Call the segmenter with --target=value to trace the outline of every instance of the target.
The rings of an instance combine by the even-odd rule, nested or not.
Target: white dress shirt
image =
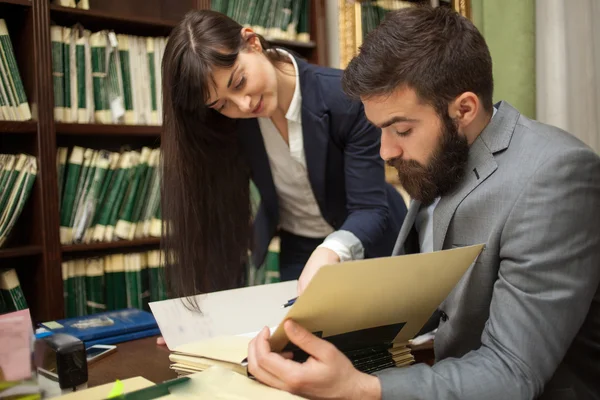
[[[319,247],[324,247],[333,251],[339,256],[341,261],[364,258],[364,249],[359,239],[352,233],[348,231],[336,231],[322,216],[308,177],[303,138],[302,121],[302,97],[297,64],[294,58],[284,51],[279,49],[292,60],[296,74],[296,83],[294,93],[288,110],[285,116],[288,124],[288,146],[270,118],[257,118],[268,157],[274,183],[278,197],[279,205],[280,226],[284,230],[296,235],[311,238],[327,237]]]

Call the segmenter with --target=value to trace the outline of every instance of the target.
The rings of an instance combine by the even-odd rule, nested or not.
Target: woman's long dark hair
[[[163,220],[162,244],[168,284],[172,296],[181,297],[238,287],[243,283],[244,267],[251,238],[251,212],[249,196],[249,170],[238,143],[235,121],[205,106],[213,81],[212,68],[229,68],[233,66],[239,53],[245,49],[246,43],[241,34],[242,26],[222,13],[206,10],[189,12],[170,34],[162,62],[163,90],[163,130],[161,142],[162,154],[162,189],[161,212]],[[278,52],[267,52],[267,56],[275,63],[282,61]],[[267,42],[257,35],[264,49],[269,49]]]

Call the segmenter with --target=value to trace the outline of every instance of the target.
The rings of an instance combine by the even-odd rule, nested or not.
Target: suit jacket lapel
[[[448,227],[456,209],[466,196],[470,193],[497,169],[497,164],[492,153],[488,149],[483,141],[478,138],[471,146],[468,163],[466,169],[465,176],[462,181],[453,192],[443,196],[435,208],[433,218],[434,227],[433,230],[433,250],[437,251],[442,249]]]
[[[501,102],[496,105],[497,113],[472,145],[470,149],[467,170],[462,181],[453,192],[445,195],[441,198],[435,209],[433,219],[434,225],[433,250],[437,251],[443,248],[444,243],[449,225],[457,208],[464,199],[493,173],[498,167],[493,154],[508,148],[511,138],[520,115],[520,113],[506,102]]]
[[[238,136],[242,149],[251,168],[253,180],[260,192],[262,201],[271,201],[274,203],[269,205],[269,209],[273,209],[277,214],[278,210],[278,202],[268,157],[257,119],[242,119],[238,121]]]
[[[421,205],[420,201],[412,200],[409,206],[407,214],[402,225],[395,245],[392,254],[392,256],[402,255],[406,254],[405,249],[405,243],[409,234],[413,228],[416,220],[416,217]]]

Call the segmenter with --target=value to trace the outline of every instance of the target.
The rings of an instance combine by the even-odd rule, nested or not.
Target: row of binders
[[[31,112],[16,60],[14,51],[5,20],[0,18],[0,120],[23,121],[32,119]]]
[[[54,117],[57,122],[145,125],[162,125],[162,95],[161,64],[167,40],[167,37],[143,37],[119,34],[106,30],[95,32],[86,29],[80,24],[68,27],[51,25],[53,87],[54,91]]]
[[[305,42],[310,42],[309,24],[311,0],[212,0],[211,8],[227,15],[243,26],[250,27],[257,33],[263,35],[266,39],[287,40]]]
[[[116,152],[74,146],[70,151],[65,147],[58,148],[57,164],[60,199],[60,236],[61,244],[105,242],[153,237],[160,237],[162,228],[160,204],[160,173],[159,169],[160,149],[144,147],[140,150],[124,150]]]
[[[99,257],[93,257],[63,261],[62,266],[62,271],[65,302],[65,314],[67,318],[84,316],[103,312],[129,308],[149,311],[149,302],[167,299],[167,294],[164,270],[164,259],[160,250],[153,250],[141,253],[115,254]]]
[[[22,212],[32,191],[33,185],[37,175],[37,161],[34,156],[26,154],[0,154],[0,248],[6,243]]]

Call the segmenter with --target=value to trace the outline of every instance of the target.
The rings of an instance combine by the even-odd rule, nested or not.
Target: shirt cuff
[[[334,232],[327,236],[323,243],[317,247],[327,248],[336,253],[339,257],[341,262],[355,260],[364,259],[364,248],[361,242],[352,232],[344,230],[340,230]]]

